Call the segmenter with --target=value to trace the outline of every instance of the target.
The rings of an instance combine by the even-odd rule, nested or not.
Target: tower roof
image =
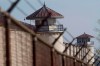
[[[85,33],[81,35],[75,38],[94,38],[94,37],[88,34]]]
[[[49,18],[63,18],[63,16],[60,14],[51,9],[50,8],[46,7],[45,3],[42,8],[39,9],[30,15],[25,18],[31,20],[36,18],[44,18],[48,16],[49,16]],[[50,16],[49,16],[50,15]]]

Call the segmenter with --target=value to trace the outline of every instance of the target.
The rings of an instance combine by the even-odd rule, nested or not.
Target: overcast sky
[[[67,27],[69,32],[71,32],[71,33],[74,37],[79,36],[79,35],[84,33],[85,32],[96,37],[97,35],[97,33],[93,30],[97,27],[99,27],[99,25],[97,23],[100,18],[100,0],[41,0],[42,3],[44,3],[44,1],[47,6],[48,7],[60,13],[64,16],[64,19],[60,19],[59,22],[63,24],[64,24],[65,27]],[[25,0],[20,0],[22,1],[18,4],[18,8],[19,7],[28,15],[34,12],[34,9],[30,8],[24,1]],[[16,7],[12,13],[12,17],[13,16],[17,19],[23,21],[24,21],[24,19],[26,16],[19,12],[17,8]],[[4,10],[8,10],[7,9],[10,5],[11,4],[7,1],[9,0],[0,0],[0,5]],[[26,0],[28,1],[37,9],[41,8],[42,6],[40,2],[39,4],[39,0]],[[94,40],[95,42],[95,46],[98,47],[99,43],[95,40]],[[70,40],[71,40],[69,36],[68,38]],[[66,35],[65,35],[66,37],[68,36]],[[14,1],[16,0],[11,0]]]

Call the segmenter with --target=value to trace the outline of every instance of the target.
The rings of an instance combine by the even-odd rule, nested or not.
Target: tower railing
[[[64,30],[63,25],[52,25],[48,26],[41,26],[41,27],[38,31],[40,32],[45,31],[50,32],[48,31],[53,32],[63,32]]]

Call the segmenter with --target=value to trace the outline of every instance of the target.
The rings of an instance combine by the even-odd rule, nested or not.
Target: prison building
[[[43,7],[38,10],[32,14],[27,17],[26,18],[26,19],[31,20],[35,20],[35,24],[37,31],[37,35],[39,35],[39,37],[43,39],[45,42],[46,40],[48,44],[52,44],[57,37],[64,31],[63,25],[59,24],[57,26],[56,21],[56,19],[61,18],[62,18],[64,17],[60,14],[47,7],[46,6],[44,3]],[[55,44],[55,48],[60,51],[62,52],[64,50],[63,37],[61,36],[57,42]],[[48,15],[48,17],[45,21],[45,19]],[[40,30],[39,28],[38,30],[39,26],[41,26]],[[44,23],[43,21],[44,19]]]
[[[5,17],[1,13],[0,18],[0,66],[5,66],[6,62],[8,61],[6,61],[8,58],[10,66],[76,66],[80,66],[86,63],[90,64],[90,65],[94,62],[94,58],[92,58],[92,57],[94,53],[94,49],[93,44],[90,40],[90,38],[93,38],[93,36],[91,36],[85,33],[80,36],[76,37],[77,41],[77,43],[75,44],[70,44],[63,41],[63,36],[64,28],[62,24],[58,24],[55,22],[57,22],[56,18],[57,19],[63,18],[63,15],[60,14],[53,10],[49,8],[44,4],[42,8],[39,9],[30,15],[25,17],[27,18],[26,19],[36,23],[33,25],[20,21],[17,22],[17,26],[13,21],[8,20],[9,24],[9,34],[10,32],[9,39],[10,40],[9,43],[10,43],[8,47],[9,51],[7,50],[6,36],[5,30],[6,32],[5,26],[5,22],[7,21]],[[28,31],[20,27],[22,26],[26,26],[29,30],[33,30],[29,32]],[[32,35],[32,31],[33,31],[37,34],[34,36]],[[68,47],[66,51],[65,50],[67,48],[65,47]],[[66,52],[64,54],[64,50]],[[80,62],[78,61],[76,60],[80,60]],[[6,53],[9,52],[9,54]],[[45,44],[46,43],[48,44]],[[67,56],[64,56],[65,55]]]
[[[77,57],[79,59],[83,60],[84,62],[88,62],[89,59],[91,59],[91,61],[89,62],[91,64],[94,62],[94,58],[91,59],[91,57],[93,57],[94,56],[94,42],[93,41],[91,41],[91,38],[95,38],[93,36],[89,35],[89,34],[83,33],[83,34],[77,37],[76,37],[76,40],[77,42],[75,44],[71,44],[71,46],[69,46],[69,44],[67,43],[67,46],[69,46],[69,48],[66,50],[67,55],[71,55],[71,56],[74,56]],[[64,44],[66,44],[65,42]],[[79,53],[78,52],[79,52]],[[77,53],[78,53],[78,54]],[[88,53],[88,54],[87,53]],[[87,54],[87,55],[86,55]],[[86,57],[85,57],[86,56]]]

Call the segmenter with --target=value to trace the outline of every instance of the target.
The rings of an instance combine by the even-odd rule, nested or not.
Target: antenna
[[[45,2],[44,0],[44,5],[43,5],[45,8],[46,4],[45,6]]]

